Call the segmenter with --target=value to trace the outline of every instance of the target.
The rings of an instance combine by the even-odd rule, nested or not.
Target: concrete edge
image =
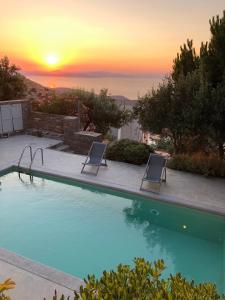
[[[1,169],[0,170],[0,176],[2,176],[6,174],[15,170],[15,167],[11,165],[8,165],[8,166]]]
[[[127,188],[124,186],[119,186],[118,184],[99,182],[92,180],[88,177],[86,178],[82,177],[71,177],[64,173],[58,174],[51,170],[48,171],[36,168],[32,168],[32,172],[36,172],[41,175],[52,177],[52,179],[67,180],[74,183],[78,183],[92,185],[102,188],[110,189],[111,190],[129,194],[136,195],[142,197],[146,199],[160,201],[172,205],[180,206],[186,208],[198,210],[206,213],[215,214],[219,216],[225,217],[225,213],[220,211],[218,207],[204,207],[200,206],[195,203],[190,201],[187,204],[187,199],[182,199],[173,195],[163,194],[159,192],[152,192],[140,191],[135,189]],[[25,172],[29,172],[30,170],[24,166],[20,168]],[[14,171],[18,171],[17,165],[16,167],[15,165],[11,167]]]
[[[7,263],[25,271],[33,274],[44,279],[73,291],[75,290],[79,291],[79,286],[84,285],[84,281],[77,277],[68,274],[63,272],[56,269],[40,263],[38,263],[32,260],[19,255],[13,252],[7,250],[3,248],[0,248],[0,261]]]

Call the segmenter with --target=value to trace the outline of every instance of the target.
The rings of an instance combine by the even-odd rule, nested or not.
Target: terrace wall
[[[77,154],[87,155],[88,152],[93,142],[96,141],[100,142],[104,139],[103,138],[102,134],[94,132],[78,131],[80,132],[74,132],[67,136],[64,135],[64,139],[65,143],[69,145],[72,150]]]
[[[64,134],[64,132],[65,128],[69,130],[68,126],[72,126],[71,130],[79,131],[79,121],[78,117],[69,117],[70,118],[70,122],[68,122],[68,118],[67,116],[60,115],[50,114],[39,112],[31,111],[30,116],[30,128],[36,129],[39,130],[43,130],[53,132],[60,134]]]
[[[77,154],[87,154],[93,141],[102,141],[103,137],[101,133],[92,132],[80,131],[80,122],[79,117],[71,116],[58,115],[32,111],[31,104],[29,100],[17,100],[13,101],[0,101],[0,108],[2,105],[21,104],[22,111],[23,125],[23,129],[34,134],[35,131],[39,132],[46,131],[50,133],[55,133],[61,135],[61,139]]]

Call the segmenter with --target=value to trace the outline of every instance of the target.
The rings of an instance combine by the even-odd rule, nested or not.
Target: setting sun
[[[55,55],[48,55],[46,58],[46,63],[51,66],[54,66],[58,64],[59,62],[59,58]]]

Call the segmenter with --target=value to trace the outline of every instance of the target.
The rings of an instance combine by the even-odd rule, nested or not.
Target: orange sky
[[[9,0],[5,1],[1,0],[0,31],[0,56],[7,55],[11,61],[19,65],[23,71],[33,73],[42,72],[69,73],[101,71],[125,73],[166,73],[170,70],[173,58],[175,57],[180,45],[188,38],[193,38],[195,46],[199,47],[201,41],[209,40],[209,26],[208,21],[213,15],[221,14],[225,7],[224,0],[191,0],[187,1],[177,0],[138,0],[62,0]]]

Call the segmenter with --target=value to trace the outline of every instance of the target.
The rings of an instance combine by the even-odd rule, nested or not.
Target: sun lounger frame
[[[81,173],[84,173],[93,175],[97,176],[100,166],[108,166],[107,163],[106,159],[104,157],[106,151],[107,145],[100,142],[93,142],[91,146],[85,161],[83,164],[82,162],[83,166],[81,170]],[[93,148],[96,146],[98,147],[98,145],[101,145],[102,148],[103,144],[105,147],[104,147],[100,157],[98,163],[91,163],[91,157]],[[89,172],[84,170],[85,166],[93,166],[97,167],[97,168],[96,172]]]
[[[143,183],[146,181],[152,183],[158,183],[160,186],[162,182],[166,182],[166,165],[167,159],[164,157],[160,155],[156,154],[150,154],[149,157],[148,161],[146,165],[145,172],[141,182],[140,189],[140,190],[147,191],[151,191],[148,189],[144,189],[143,187]],[[163,160],[164,162],[161,172],[160,176],[159,178],[154,180],[148,177],[148,172],[150,167],[151,169],[151,161],[152,157],[158,157],[158,158]]]

